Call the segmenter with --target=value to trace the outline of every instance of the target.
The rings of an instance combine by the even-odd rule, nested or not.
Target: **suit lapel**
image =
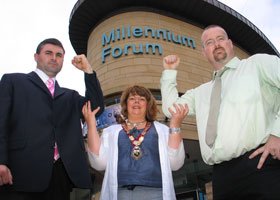
[[[29,79],[36,85],[39,87],[45,92],[49,95],[51,96],[51,92],[50,94],[49,90],[45,84],[41,79],[35,72],[32,72],[28,74]],[[66,92],[65,91],[65,90],[59,86],[58,82],[56,80],[55,85],[54,99],[55,98],[56,98]]]
[[[40,88],[45,92],[51,96],[51,94],[48,89],[46,85],[45,84],[37,74],[33,71],[34,72],[32,72],[28,74],[27,74],[29,79],[36,85]]]
[[[57,81],[56,80],[55,87],[54,98],[56,98],[61,95],[65,93],[65,91],[62,87],[61,89],[60,87]]]

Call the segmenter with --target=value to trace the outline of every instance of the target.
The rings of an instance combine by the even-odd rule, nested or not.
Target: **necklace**
[[[143,155],[141,150],[140,146],[144,140],[144,137],[147,132],[150,128],[152,124],[151,122],[147,122],[145,127],[141,134],[136,138],[134,138],[133,133],[138,130],[137,129],[135,126],[133,129],[129,130],[126,123],[122,123],[122,127],[126,133],[133,146],[133,148],[131,154],[132,158],[134,158],[136,160],[140,159],[142,156]],[[143,121],[142,123],[144,123]]]
[[[135,127],[143,124],[147,121],[146,120],[139,122],[133,123],[128,121],[128,119],[125,120],[125,121],[127,125]]]

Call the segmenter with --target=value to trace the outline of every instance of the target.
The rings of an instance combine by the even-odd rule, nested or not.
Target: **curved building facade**
[[[265,53],[279,55],[278,51],[258,28],[234,10],[215,0],[175,0],[171,1],[163,0],[145,0],[141,1],[131,0],[79,0],[74,7],[70,18],[69,33],[71,42],[77,54],[86,54],[100,81],[104,95],[107,108],[99,120],[101,129],[115,122],[114,114],[119,111],[119,99],[122,91],[127,87],[134,84],[138,84],[148,87],[156,98],[161,111],[160,79],[162,71],[162,60],[164,56],[171,54],[179,55],[181,59],[177,80],[178,84],[178,91],[182,93],[201,84],[211,80],[213,69],[201,53],[202,49],[200,38],[204,27],[215,23],[225,28],[233,42],[236,55],[240,58],[245,58],[256,53]],[[186,162],[183,168],[173,174],[176,192],[178,199],[190,197],[203,198],[206,192],[205,184],[211,181],[211,167],[204,164],[200,155],[195,118],[189,117],[184,120],[182,127],[186,154]],[[168,124],[168,120],[161,112],[158,117],[159,121]]]

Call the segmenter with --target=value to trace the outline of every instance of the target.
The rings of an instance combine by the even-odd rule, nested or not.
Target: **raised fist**
[[[72,64],[77,68],[87,73],[93,73],[92,70],[91,66],[88,61],[85,55],[83,54],[75,56],[72,60]]]
[[[163,58],[163,65],[164,69],[171,69],[175,70],[178,66],[180,61],[180,58],[176,55],[169,55]]]

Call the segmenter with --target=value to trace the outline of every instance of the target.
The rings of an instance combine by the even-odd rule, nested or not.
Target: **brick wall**
[[[171,54],[177,54],[181,61],[179,66],[177,79],[178,83],[178,91],[183,93],[188,89],[193,88],[211,80],[213,69],[201,52],[201,43],[200,39],[203,29],[194,25],[187,23],[183,21],[158,14],[150,12],[126,12],[128,13],[119,14],[105,20],[95,27],[89,37],[88,44],[88,58],[100,81],[103,92],[106,100],[106,96],[114,93],[123,91],[128,86],[135,84],[139,84],[152,89],[160,89],[160,80],[162,69],[162,60],[164,56]],[[132,32],[130,38],[121,39],[102,46],[102,34],[109,36],[111,31],[123,27],[127,28],[129,25],[131,30],[136,27],[147,28],[149,27],[155,30],[169,30],[170,33],[174,33],[175,37],[178,35],[187,37],[195,41],[195,48],[186,46],[162,39],[152,38],[151,32],[146,39],[143,33],[143,37],[133,37]],[[111,54],[105,57],[105,63],[102,62],[102,51],[111,45],[111,51],[117,47],[123,48],[127,45],[135,45],[137,50],[139,50],[140,43],[144,45],[145,43],[159,44],[162,48],[162,56],[157,50],[155,55],[152,54],[150,49],[148,54],[146,54],[143,46],[143,54],[134,54],[131,47],[127,51],[127,55],[122,55],[115,59]],[[197,139],[195,121],[194,117],[185,119],[186,124],[182,127],[184,131],[184,138]],[[249,56],[245,51],[235,46],[236,55],[241,58],[245,58]],[[164,118],[161,113],[158,118]]]

